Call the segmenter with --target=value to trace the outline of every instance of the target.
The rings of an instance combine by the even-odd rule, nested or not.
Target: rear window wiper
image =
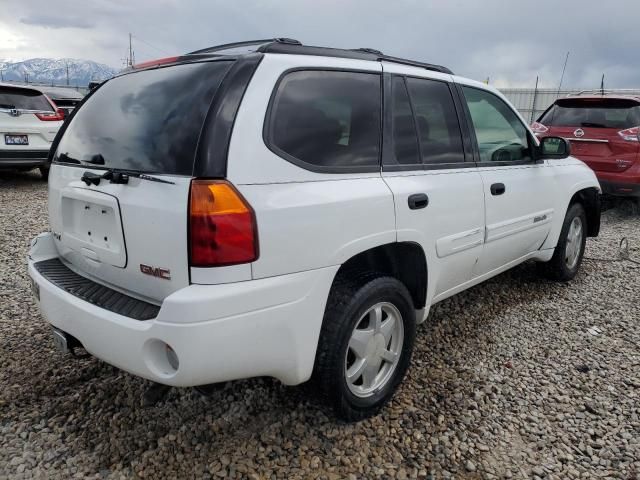
[[[88,186],[92,184],[97,186],[102,179],[108,180],[114,184],[128,184],[130,177],[134,177],[149,181],[167,184],[175,184],[175,182],[158,178],[147,174],[135,172],[121,171],[113,169],[109,169],[104,174],[100,175],[89,171],[85,171],[80,179]]]
[[[607,128],[605,125],[597,123],[585,122],[581,122],[581,126],[583,127],[600,128]]]

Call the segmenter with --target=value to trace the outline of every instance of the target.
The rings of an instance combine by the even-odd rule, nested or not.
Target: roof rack
[[[288,54],[311,55],[367,60],[372,61],[384,61],[422,68],[429,70],[453,75],[452,71],[446,67],[402,58],[386,55],[380,51],[372,48],[343,49],[335,48],[311,46],[303,45],[300,41],[289,38],[274,38],[270,39],[255,40],[231,43],[211,47],[188,53],[191,54],[219,54],[226,50],[230,50],[236,48],[256,46],[255,51],[263,53],[275,53]]]
[[[190,55],[195,54],[218,53],[227,50],[238,48],[254,46],[260,46],[273,43],[281,43],[286,44],[303,45],[298,40],[287,38],[272,38],[268,39],[253,40],[229,43],[210,47],[187,53]]]
[[[639,91],[638,89],[587,89],[589,90],[584,90],[574,93],[568,93],[566,97],[579,96],[585,94],[594,94],[592,93],[604,95],[609,94],[623,94],[626,92],[633,95],[637,96]]]

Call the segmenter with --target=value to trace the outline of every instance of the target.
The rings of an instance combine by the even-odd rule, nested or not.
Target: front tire
[[[415,337],[415,312],[410,295],[405,286],[395,278],[373,274],[350,276],[342,275],[336,279],[330,293],[322,326],[314,367],[313,380],[326,404],[333,409],[337,417],[348,422],[356,421],[375,415],[391,398],[404,377],[410,361]]]
[[[580,203],[573,203],[568,209],[564,220],[559,239],[552,258],[549,262],[540,264],[541,273],[546,277],[552,280],[564,282],[571,280],[575,277],[579,270],[584,253],[586,243],[587,225],[586,214],[583,207]]]

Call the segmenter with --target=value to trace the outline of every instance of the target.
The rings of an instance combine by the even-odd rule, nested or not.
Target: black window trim
[[[472,168],[476,167],[473,143],[469,141],[466,119],[457,94],[456,85],[449,81],[435,78],[406,74],[400,74],[385,72],[384,76],[388,79],[388,89],[385,93],[385,105],[391,105],[392,99],[392,85],[394,77],[402,77],[408,97],[418,140],[419,164],[385,164],[384,159],[393,158],[393,140],[391,108],[387,108],[389,115],[385,114],[385,125],[383,129],[385,134],[383,140],[387,146],[384,150],[383,171],[391,172],[404,171],[419,171]],[[414,78],[418,80],[428,80],[443,83],[447,85],[454,104],[455,111],[459,126],[463,149],[464,161],[454,163],[426,164],[422,162],[422,156],[416,117],[412,98],[407,83],[407,78]]]
[[[468,127],[469,137],[471,138],[474,151],[474,159],[476,167],[507,166],[512,166],[533,165],[542,163],[536,156],[536,144],[532,137],[526,124],[520,120],[519,115],[510,105],[497,95],[489,90],[470,85],[456,83],[455,87],[458,93]],[[514,113],[516,117],[523,125],[526,133],[531,155],[531,160],[495,161],[484,162],[480,161],[480,156],[478,143],[471,116],[462,87],[470,88],[491,94],[496,98],[504,103],[506,107]]]
[[[272,90],[263,123],[262,136],[265,146],[272,152],[281,158],[299,167],[311,172],[329,174],[364,173],[379,173],[381,169],[383,145],[384,115],[385,107],[383,77],[382,71],[376,70],[314,66],[296,67],[288,69],[282,72],[278,78]],[[362,73],[376,75],[379,77],[380,92],[380,125],[378,139],[378,160],[376,165],[356,166],[323,166],[311,164],[295,157],[277,147],[271,140],[275,100],[278,94],[281,83],[287,75],[299,71],[345,72],[348,73]]]

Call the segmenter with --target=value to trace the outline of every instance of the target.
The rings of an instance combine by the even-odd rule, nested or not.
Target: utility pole
[[[539,78],[540,77],[536,76],[536,81],[534,91],[532,106],[530,121],[530,123],[533,123],[535,117],[536,105],[536,101],[538,90],[538,84]]]
[[[134,60],[132,44],[132,35],[133,34],[129,33],[129,51],[128,66],[132,68],[134,64]]]
[[[69,86],[69,65],[67,60],[66,65],[66,85]]]
[[[570,52],[568,51],[566,55],[565,61],[563,67],[562,74],[561,76],[557,94],[557,97],[559,97],[560,92],[564,76]]]
[[[600,87],[601,91],[601,95],[604,96],[604,78],[605,76],[603,72],[601,80],[601,85]]]

